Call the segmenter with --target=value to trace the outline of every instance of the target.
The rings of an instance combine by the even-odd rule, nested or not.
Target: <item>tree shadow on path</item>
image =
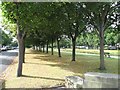
[[[54,78],[49,77],[45,77],[33,76],[26,75],[22,75],[22,77],[35,78],[45,79],[54,80],[60,81],[64,81],[64,79]]]

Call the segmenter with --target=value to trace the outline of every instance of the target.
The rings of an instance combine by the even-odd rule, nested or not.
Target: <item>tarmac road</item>
[[[7,67],[11,64],[14,59],[18,54],[18,49],[14,49],[16,50],[12,50],[4,51],[0,52],[0,74],[7,69]]]

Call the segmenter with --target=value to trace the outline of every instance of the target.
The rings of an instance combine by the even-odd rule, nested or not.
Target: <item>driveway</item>
[[[2,51],[0,54],[0,74],[4,71],[5,71],[7,67],[11,64],[14,59],[18,54],[18,49],[16,49],[14,50]]]

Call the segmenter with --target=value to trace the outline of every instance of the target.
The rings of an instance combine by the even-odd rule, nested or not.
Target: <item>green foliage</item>
[[[16,47],[18,46],[18,42],[16,41],[12,42],[11,41],[11,46]]]
[[[85,9],[87,13],[87,17],[89,17],[90,21],[90,25],[91,23],[94,27],[95,28],[99,31],[101,28],[101,26],[103,30],[107,29],[109,27],[116,22],[117,22],[116,19],[117,15],[116,12],[118,8],[118,5],[116,3],[106,2],[101,2],[97,3],[91,2],[89,3],[85,3],[86,9]]]
[[[70,37],[79,36],[81,32],[85,30],[87,24],[88,24],[89,20],[91,24],[95,26],[94,27],[98,29],[98,26],[101,22],[102,21],[100,17],[104,16],[106,13],[105,20],[109,20],[105,23],[107,23],[106,27],[111,24],[108,22],[112,22],[111,20],[111,16],[114,16],[113,13],[115,9],[113,6],[111,7],[112,4],[112,3],[70,3],[28,3],[23,2],[19,3],[7,2],[3,2],[2,4],[3,14],[7,19],[13,23],[16,23],[16,19],[20,20],[19,21],[20,27],[20,31],[23,32],[27,32],[27,42],[29,42],[29,44],[37,44],[37,45],[45,43],[48,41],[51,41],[50,38],[53,37],[55,42],[55,39],[61,37],[61,35],[65,34],[69,36]],[[88,34],[84,37],[81,36],[81,38],[85,39],[85,37],[88,39],[84,40],[88,45],[92,45],[93,43],[90,43],[94,41],[95,46],[96,45],[97,41],[98,43],[97,36],[93,35],[93,37],[92,37],[92,33],[91,35],[89,35]],[[11,27],[13,31],[11,32],[16,32],[14,28],[13,30],[13,27]],[[116,39],[115,43],[118,42],[117,37],[117,35],[115,41]],[[109,11],[105,13],[104,12],[104,11]],[[106,39],[107,41],[110,39]],[[112,37],[109,35],[108,35],[108,36]],[[110,40],[109,44],[111,42]],[[111,11],[110,8],[112,9]],[[94,38],[94,40],[92,39],[93,38]],[[79,41],[82,42],[84,41]]]
[[[64,24],[64,27],[66,35],[70,36],[68,37],[74,38],[75,36],[75,38],[85,29],[86,25],[86,23],[84,11],[82,3],[65,3],[63,7],[64,14],[65,20],[63,20]]]
[[[88,48],[97,48],[99,45],[99,39],[97,35],[93,33],[87,33],[86,31],[85,35],[83,34],[81,34],[77,39],[77,43],[76,41],[77,45],[78,46],[88,46]]]
[[[71,40],[68,38],[62,38],[60,42],[60,47],[65,48],[70,48],[71,46]]]
[[[116,33],[118,32],[113,28],[109,28],[111,29],[106,30],[105,35],[105,41],[107,45],[114,45],[120,42],[120,40],[119,42],[120,38],[119,40],[120,33]]]
[[[10,45],[12,40],[12,38],[10,38],[10,36],[3,31],[2,32],[2,44],[3,46]]]

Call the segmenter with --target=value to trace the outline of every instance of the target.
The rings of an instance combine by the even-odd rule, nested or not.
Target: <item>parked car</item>
[[[117,50],[117,47],[115,46],[110,46],[109,45],[108,50]]]
[[[89,47],[84,46],[76,46],[76,48],[81,49],[85,49]]]
[[[2,47],[1,50],[2,51],[6,51],[8,49],[6,47]]]
[[[11,50],[12,48],[10,46],[6,46],[7,50]]]
[[[18,48],[16,47],[12,47],[13,50]]]

